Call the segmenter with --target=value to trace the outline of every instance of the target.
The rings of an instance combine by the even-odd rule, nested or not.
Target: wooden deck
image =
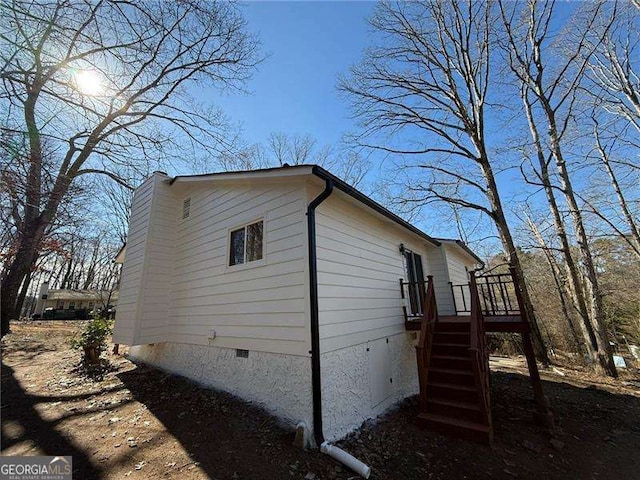
[[[452,285],[455,315],[438,315],[432,275],[426,282],[405,282],[400,278],[400,286],[406,330],[420,331],[416,348],[420,394],[418,423],[437,431],[491,444],[493,436],[490,396],[490,383],[486,333],[499,332],[513,332],[522,335],[522,345],[527,361],[537,407],[537,417],[547,425],[552,426],[553,420],[543,393],[531,339],[531,328],[526,316],[514,269],[510,268],[510,274],[485,274],[477,277],[474,271],[469,273],[469,283],[465,285]],[[456,288],[461,291],[462,309],[455,301]]]
[[[530,332],[529,324],[521,319],[521,315],[492,315],[484,317],[485,329],[486,333],[501,332],[525,333]],[[455,316],[440,316],[438,321],[450,323],[470,323],[470,316],[461,315]],[[409,317],[405,323],[406,330],[413,331],[419,331],[421,325],[422,317]]]

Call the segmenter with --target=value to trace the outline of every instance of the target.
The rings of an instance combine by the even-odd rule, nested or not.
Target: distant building
[[[39,291],[35,310],[33,314],[42,315],[47,309],[66,310],[76,310],[85,309],[89,311],[99,310],[117,303],[118,297],[118,291],[108,291],[81,289],[49,289],[48,282],[44,282],[41,286]]]

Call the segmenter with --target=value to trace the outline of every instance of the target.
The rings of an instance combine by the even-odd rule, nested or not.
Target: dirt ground
[[[13,333],[3,339],[1,401],[2,455],[73,455],[74,479],[306,479],[354,479],[359,477],[316,451],[301,451],[292,446],[293,433],[261,410],[221,392],[214,391],[152,369],[133,364],[123,356],[107,355],[111,367],[105,374],[88,378],[78,366],[79,353],[70,349],[68,340],[78,325],[74,322],[42,322],[12,325]],[[520,359],[492,359],[492,400],[495,437],[494,448],[445,437],[418,428],[412,423],[417,413],[416,398],[409,399],[389,414],[365,426],[338,444],[372,467],[371,479],[640,479],[640,373],[626,371],[620,380],[602,380],[583,371],[558,368],[543,371],[544,388],[558,425],[554,437],[536,427],[532,417],[533,403],[525,367]]]

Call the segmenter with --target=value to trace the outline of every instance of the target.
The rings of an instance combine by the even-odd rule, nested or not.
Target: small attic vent
[[[248,350],[240,349],[236,349],[236,357],[244,358],[248,358],[249,354],[249,352]]]
[[[183,201],[183,205],[182,218],[184,219],[189,217],[190,215],[190,211],[191,197],[187,198]]]

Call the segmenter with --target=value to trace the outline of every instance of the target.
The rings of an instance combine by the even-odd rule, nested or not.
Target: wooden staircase
[[[477,291],[474,296],[475,281],[472,275],[471,280],[471,315],[448,317],[442,320],[438,317],[432,277],[428,278],[426,291],[421,292],[420,296],[423,301],[423,318],[421,323],[420,338],[416,348],[418,365],[420,388],[420,412],[417,419],[418,424],[444,434],[450,434],[482,443],[491,443],[493,436],[489,399],[489,369],[485,343],[484,323],[480,312]]]
[[[523,301],[515,269],[511,266],[508,273],[493,273],[489,270],[476,278],[475,272],[469,272],[469,284],[451,285],[452,295],[456,315],[442,317],[438,315],[434,290],[433,277],[429,276],[427,282],[406,282],[400,278],[401,297],[405,302],[403,309],[406,330],[421,332],[416,348],[420,393],[420,412],[417,419],[418,423],[436,431],[490,444],[493,438],[490,397],[489,364],[485,332],[512,332],[521,334],[523,349],[527,361],[536,407],[534,419],[552,432],[554,427],[553,417],[545,399],[533,349],[530,324]],[[456,291],[460,300],[461,305],[456,306]]]
[[[446,434],[452,434],[471,440],[487,443],[491,440],[491,426],[483,411],[482,397],[474,378],[473,358],[470,351],[471,345],[470,335],[471,325],[468,318],[458,317],[453,321],[440,321],[435,323],[430,362],[426,383],[427,398],[417,418],[420,424],[433,430]]]

